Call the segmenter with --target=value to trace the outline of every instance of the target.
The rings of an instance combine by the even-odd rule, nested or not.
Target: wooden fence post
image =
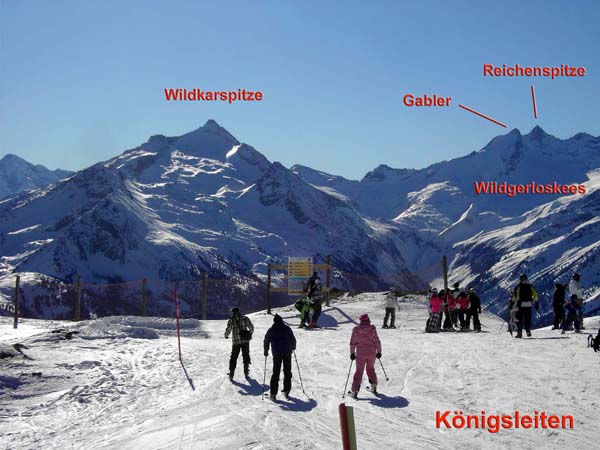
[[[76,321],[80,321],[80,312],[81,290],[81,276],[77,275],[76,295],[74,320]]]
[[[141,310],[142,317],[146,317],[147,309],[147,279],[143,277],[142,284],[142,312]]]
[[[267,288],[267,313],[271,315],[271,264],[268,264]]]
[[[326,306],[329,307],[330,305],[330,301],[331,281],[331,261],[332,259],[330,255],[327,258],[327,264],[328,266],[326,276],[326,285],[327,289],[326,300]]]
[[[16,330],[18,326],[19,304],[19,296],[20,280],[20,276],[16,275],[16,281],[14,299],[14,322],[13,326]]]
[[[207,291],[206,293],[207,287],[207,277],[205,272],[202,273],[202,278],[201,282],[202,286],[202,318],[203,320],[207,320]]]

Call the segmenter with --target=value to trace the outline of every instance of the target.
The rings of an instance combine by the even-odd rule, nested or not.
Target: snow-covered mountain
[[[394,169],[382,164],[358,182],[303,166],[285,167],[266,158],[254,148],[239,141],[211,119],[203,127],[178,137],[153,136],[145,143],[103,163],[99,163],[49,187],[17,195],[0,202],[0,277],[15,272],[41,273],[71,282],[78,273],[88,282],[109,283],[145,278],[160,280],[197,280],[202,271],[215,278],[241,277],[242,284],[258,289],[264,281],[267,263],[286,261],[287,256],[313,256],[317,262],[332,254],[336,270],[334,286],[363,290],[392,285],[415,289],[425,288],[424,280],[439,283],[442,254],[451,260],[451,281],[474,284],[494,311],[502,312],[507,287],[514,285],[520,272],[527,271],[543,292],[545,315],[550,307],[547,301],[555,281],[566,281],[575,269],[582,272],[590,301],[597,297],[600,275],[593,266],[600,245],[596,218],[600,138],[581,133],[566,140],[557,139],[537,127],[523,136],[517,129],[496,138],[479,151],[422,169]],[[517,183],[587,183],[587,195],[476,195],[474,185],[478,180]],[[587,309],[596,309],[594,299]]]
[[[402,239],[414,239],[412,235],[363,217],[352,205],[311,185],[279,163],[272,163],[249,145],[241,143],[211,119],[203,127],[179,137],[152,136],[147,142],[112,159],[81,171],[51,187],[21,194],[0,202],[0,271],[6,276],[13,272],[41,273],[72,282],[78,273],[86,282],[111,283],[145,278],[159,280],[197,280],[204,271],[212,278],[245,277],[246,281],[255,285],[264,279],[268,262],[286,262],[288,256],[313,256],[318,263],[331,254],[337,270],[361,275],[353,279],[345,276],[342,282],[347,288],[364,289],[393,285],[415,289],[424,288],[426,283],[408,271],[402,255]]]
[[[450,274],[452,281],[474,284],[484,295],[483,302],[492,303],[491,309],[500,313],[506,306],[506,289],[515,285],[520,273],[527,272],[543,295],[542,321],[550,321],[551,297],[555,282],[567,282],[575,270],[583,273],[588,314],[597,310],[600,291],[600,273],[597,268],[600,249],[600,230],[597,226],[600,155],[600,138],[581,133],[565,140],[557,139],[536,126],[530,133],[523,135],[517,130],[496,138],[481,150],[460,158],[435,164],[422,170],[395,169],[382,165],[370,172],[361,181],[353,181],[300,166],[292,167],[294,171],[318,188],[337,196],[358,208],[364,215],[389,218],[401,230],[413,230],[427,245],[428,252],[403,253],[410,268],[429,281],[440,283],[440,255],[447,254],[452,262]],[[518,195],[514,197],[503,195],[476,195],[474,185],[477,180],[527,184],[533,181],[539,184],[556,182],[562,184],[585,183],[588,192],[584,195]]]
[[[54,170],[50,170],[41,165],[34,165],[13,154],[6,154],[0,161],[0,198],[19,193],[23,191],[47,186],[61,179],[68,177],[72,172],[58,169]]]

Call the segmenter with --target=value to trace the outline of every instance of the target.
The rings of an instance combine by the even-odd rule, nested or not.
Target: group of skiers
[[[292,360],[296,347],[296,339],[292,330],[284,321],[282,317],[276,314],[273,319],[273,324],[266,333],[263,340],[265,368],[270,349],[272,355],[273,363],[272,374],[269,385],[270,391],[269,398],[275,402],[279,389],[280,374],[283,366],[283,394],[287,400],[291,389],[292,371]],[[381,358],[382,352],[381,343],[374,325],[370,324],[370,317],[366,314],[359,316],[359,323],[353,330],[350,342],[350,361],[356,361],[356,369],[353,379],[351,396],[356,398],[360,387],[365,369],[369,380],[371,393],[377,394],[377,375],[374,368],[375,360]],[[245,378],[249,379],[249,367],[251,363],[249,351],[249,345],[254,330],[254,326],[249,318],[241,314],[239,307],[233,307],[224,335],[225,339],[232,335],[232,348],[229,363],[229,380],[233,379],[240,351],[243,361]],[[392,316],[391,328],[394,328],[395,307],[396,297],[392,293],[394,301],[394,312],[389,311],[388,302],[386,302],[386,315],[385,322],[387,322],[388,314]],[[322,306],[318,303],[318,308],[313,308],[314,312],[311,324],[316,324]],[[309,290],[309,297],[315,299],[318,294],[315,289]],[[315,272],[313,283],[309,282],[309,286],[314,285],[316,280],[320,280]],[[305,323],[306,316],[302,314],[302,323]]]
[[[454,283],[452,290],[442,289],[439,291],[435,288],[430,289],[430,296],[428,308],[430,313],[426,325],[425,331],[431,333],[437,333],[441,331],[457,331],[466,332],[470,331],[471,319],[473,323],[473,331],[477,332],[481,332],[481,325],[479,317],[481,313],[481,302],[473,287],[469,287],[466,291],[460,288],[460,283]]]
[[[429,302],[429,316],[426,326],[426,332],[435,333],[442,331],[469,331],[472,319],[474,332],[480,332],[481,301],[474,288],[461,289],[459,283],[455,283],[452,290],[431,288]],[[296,348],[296,339],[291,329],[277,313],[263,340],[265,363],[270,349],[273,359],[273,368],[270,383],[270,398],[275,401],[279,390],[280,373],[283,366],[283,393],[287,400],[291,389],[292,371],[292,357]],[[381,358],[381,343],[375,327],[366,313],[359,317],[359,324],[353,329],[350,344],[350,359],[357,362],[350,393],[355,399],[362,383],[363,374],[366,369],[371,391],[377,394],[377,375],[375,371],[375,360]],[[509,331],[517,331],[516,338],[522,338],[523,329],[531,337],[532,308],[539,309],[539,295],[524,273],[515,288],[510,290],[509,307]],[[566,285],[557,283],[555,288],[553,305],[555,314],[554,329],[562,329],[563,335],[573,322],[577,333],[583,328],[583,297],[579,274],[575,273],[569,284],[570,299],[564,304]],[[238,357],[241,351],[245,377],[249,378],[250,355],[248,346],[255,328],[249,318],[241,314],[239,308],[233,307],[225,332],[225,339],[232,335],[232,348],[229,363],[229,380],[233,380]],[[310,328],[319,328],[317,321],[320,315],[323,297],[320,279],[315,271],[307,285],[307,298],[300,301],[308,301],[309,307],[305,308],[306,304],[297,302],[296,306],[301,312],[301,328],[310,323]],[[392,290],[386,294],[384,328],[395,328],[395,315],[397,304],[396,293]],[[313,310],[312,320],[308,320],[310,310]]]
[[[567,284],[556,283],[553,298],[554,322],[553,329],[560,329],[564,335],[573,325],[576,333],[583,329],[584,305],[583,293],[580,282],[581,276],[575,272],[569,284],[569,298],[565,304]],[[526,274],[520,275],[520,281],[514,290],[509,291],[509,332],[517,331],[516,338],[522,338],[522,330],[525,329],[527,336],[531,336],[531,327],[532,307],[539,310],[539,296],[535,288],[529,282]]]
[[[565,300],[567,284],[556,283],[553,298],[554,322],[553,329],[561,329],[563,334],[574,325],[575,332],[577,333],[586,328],[583,326],[584,306],[583,291],[581,285],[581,277],[579,273],[575,273],[570,281],[568,285],[569,293],[569,298],[565,305]]]

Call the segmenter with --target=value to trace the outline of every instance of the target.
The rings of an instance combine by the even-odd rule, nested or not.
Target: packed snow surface
[[[240,359],[233,385],[226,376],[231,342],[222,336],[227,322],[189,319],[181,322],[183,365],[178,361],[175,322],[166,318],[112,317],[78,323],[23,320],[15,333],[10,318],[0,318],[0,346],[5,348],[17,342],[24,344],[23,354],[1,360],[0,387],[0,449],[249,449],[342,449],[337,405],[344,401],[355,408],[357,441],[359,449],[596,449],[599,437],[597,390],[600,360],[586,345],[586,334],[562,334],[548,329],[533,330],[533,338],[511,339],[504,323],[496,315],[482,314],[483,333],[424,333],[427,312],[423,297],[401,297],[395,329],[381,329],[384,307],[384,294],[364,294],[335,301],[323,311],[320,330],[298,330],[299,316],[291,306],[277,310],[294,329],[298,342],[296,354],[307,396],[302,391],[294,361],[292,399],[275,403],[263,398],[264,359],[261,341],[273,318],[263,312],[248,315],[257,327],[251,345],[251,381],[243,379]],[[362,387],[357,401],[341,397],[350,364],[348,343],[359,314],[367,312],[378,329],[383,348],[382,362],[390,379],[386,381],[380,365],[376,364],[381,395],[376,397]],[[496,435],[485,430],[435,428],[436,411],[448,410],[476,414],[511,414],[516,410],[533,415],[535,411],[575,416],[575,429],[534,429],[500,430]],[[586,329],[597,331],[598,318],[586,318]],[[267,385],[271,370],[271,357],[267,362]]]

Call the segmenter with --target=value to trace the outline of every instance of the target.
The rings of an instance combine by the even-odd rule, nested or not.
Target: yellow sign
[[[308,280],[313,272],[313,263],[311,257],[288,257],[288,294],[291,295],[303,294]]]

